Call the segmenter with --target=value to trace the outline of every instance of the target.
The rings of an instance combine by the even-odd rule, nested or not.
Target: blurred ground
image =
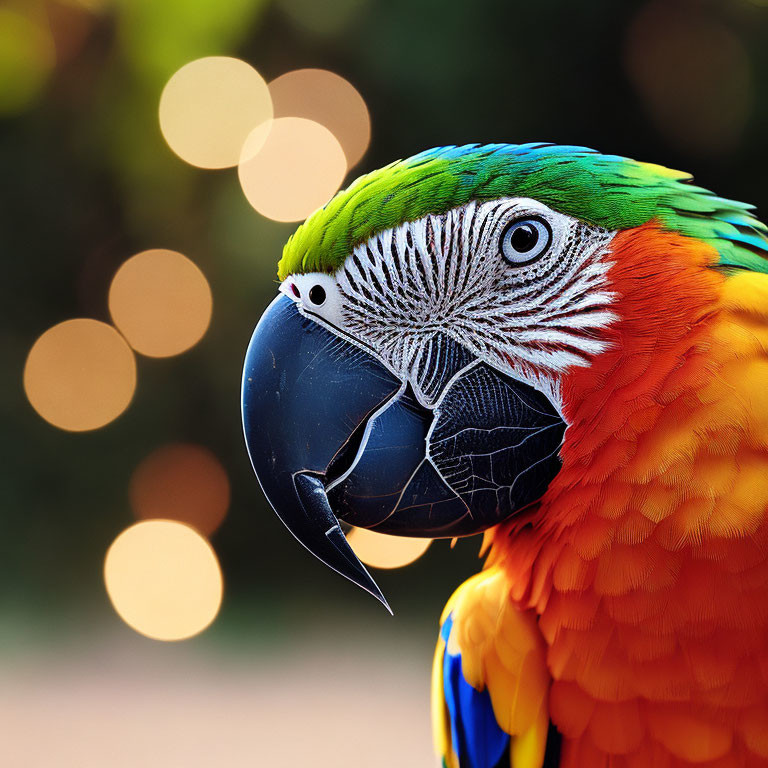
[[[270,649],[174,647],[128,636],[91,638],[84,647],[51,654],[41,651],[0,660],[0,712],[3,764],[31,768],[135,768],[200,767],[207,766],[293,768],[307,765],[339,768],[422,767],[433,764],[429,716],[429,670],[432,640],[418,641],[394,629],[384,640],[354,628],[335,626],[332,631]]]

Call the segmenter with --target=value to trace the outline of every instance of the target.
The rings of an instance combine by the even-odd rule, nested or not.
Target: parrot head
[[[242,414],[247,447],[255,473],[270,504],[295,537],[318,558],[386,603],[380,590],[348,544],[338,521],[388,534],[437,538],[476,534],[535,507],[560,471],[573,411],[571,378],[591,367],[623,341],[618,330],[629,312],[644,314],[630,293],[646,268],[647,286],[664,282],[665,263],[646,258],[638,247],[627,248],[627,233],[646,227],[702,242],[713,258],[708,271],[763,265],[764,231],[745,205],[720,198],[692,184],[685,174],[577,147],[531,144],[446,147],[430,150],[362,177],[307,219],[286,244],[279,266],[280,292],[258,322],[247,351],[242,383]],[[652,327],[641,322],[630,331],[654,343]],[[658,311],[648,311],[649,322],[665,322]],[[633,253],[632,269],[622,263],[624,251]]]

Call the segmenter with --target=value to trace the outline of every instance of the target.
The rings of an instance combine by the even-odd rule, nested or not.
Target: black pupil
[[[510,242],[514,250],[523,253],[527,252],[534,248],[539,238],[537,229],[532,224],[521,224],[514,229],[511,234]]]
[[[326,299],[326,293],[323,287],[319,285],[315,285],[310,289],[309,294],[309,298],[311,302],[315,304],[320,305],[324,303]]]

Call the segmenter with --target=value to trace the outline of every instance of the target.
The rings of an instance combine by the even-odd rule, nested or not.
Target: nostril
[[[299,290],[295,283],[291,283],[291,290],[293,294],[296,298],[301,298],[301,295]]]
[[[309,300],[314,304],[319,306],[323,304],[326,300],[326,293],[323,287],[319,285],[315,285],[310,289],[309,294]]]

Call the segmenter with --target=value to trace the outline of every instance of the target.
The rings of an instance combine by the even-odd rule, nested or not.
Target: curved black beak
[[[242,386],[242,413],[245,438],[252,465],[267,498],[284,524],[306,548],[329,566],[371,593],[391,611],[381,591],[349,545],[329,504],[325,489],[329,465],[338,453],[355,449],[350,441],[360,437],[356,431],[372,413],[400,389],[403,384],[374,358],[301,315],[292,301],[281,294],[272,302],[255,329],[246,356]]]
[[[553,405],[541,392],[471,357],[459,344],[441,333],[432,338],[430,354],[418,358],[408,382],[403,382],[373,356],[345,337],[302,315],[294,301],[279,295],[265,312],[254,332],[246,356],[242,388],[242,411],[245,437],[253,468],[273,509],[298,540],[325,563],[375,596],[389,609],[380,590],[347,542],[338,520],[390,534],[432,537],[452,537],[479,533],[539,499],[560,467],[559,450],[566,426]]]

